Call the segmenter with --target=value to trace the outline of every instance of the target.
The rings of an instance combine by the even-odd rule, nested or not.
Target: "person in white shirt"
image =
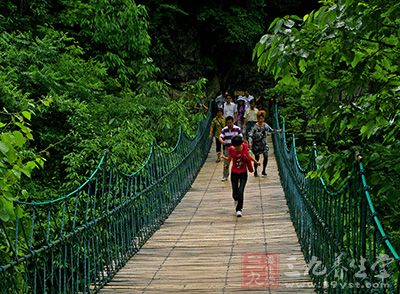
[[[255,98],[251,95],[250,95],[248,91],[245,91],[244,94],[244,96],[241,96],[245,99],[246,103],[246,107],[247,107],[246,109],[250,108],[249,107],[249,102],[253,99]]]
[[[225,98],[226,102],[224,104],[223,108],[224,114],[223,112],[225,118],[229,116],[233,117],[234,118],[234,122],[236,122],[237,118],[236,108],[236,104],[232,102],[232,97],[229,93]]]
[[[257,122],[257,114],[258,110],[259,109],[255,108],[255,99],[251,99],[249,102],[250,107],[246,111],[244,117],[244,122],[243,129],[245,132],[245,137],[248,141],[249,137],[249,134],[251,130]]]
[[[225,97],[227,94],[226,92],[224,93],[221,92],[221,94],[215,98],[215,104],[216,102],[217,109],[222,109],[225,102]]]

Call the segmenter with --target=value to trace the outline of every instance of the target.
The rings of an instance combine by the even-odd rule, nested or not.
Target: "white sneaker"
[[[225,177],[224,177],[220,180],[223,182],[227,181],[229,179]]]
[[[237,217],[242,217],[242,212],[241,211],[237,211],[236,214]]]

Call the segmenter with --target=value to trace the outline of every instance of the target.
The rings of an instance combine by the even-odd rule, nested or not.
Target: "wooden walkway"
[[[270,158],[267,169],[268,176],[256,178],[251,173],[246,187],[243,214],[242,218],[236,218],[231,192],[230,181],[221,183],[222,171],[222,162],[216,164],[213,146],[206,161],[191,188],[174,211],[161,227],[116,275],[113,280],[102,289],[101,293],[225,293],[241,292],[262,293],[315,293],[309,276],[305,274],[306,266],[290,217],[283,190],[280,184],[273,148],[269,151]]]

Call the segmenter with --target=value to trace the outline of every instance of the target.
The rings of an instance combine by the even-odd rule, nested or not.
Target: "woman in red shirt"
[[[251,161],[255,162],[255,164],[260,165],[260,163],[253,157],[249,153],[247,144],[243,142],[243,137],[238,135],[233,137],[231,141],[232,146],[229,147],[228,152],[228,157],[221,157],[229,163],[233,161],[231,170],[231,174],[232,196],[235,202],[236,216],[241,218],[242,212],[244,196],[244,191],[248,176],[247,169],[248,162],[251,167]]]

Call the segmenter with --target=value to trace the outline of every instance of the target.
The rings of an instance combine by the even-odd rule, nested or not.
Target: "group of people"
[[[248,177],[248,171],[253,172],[255,177],[259,176],[257,168],[260,166],[260,156],[263,155],[262,169],[261,176],[267,176],[266,169],[268,161],[268,149],[267,137],[270,132],[274,132],[281,131],[272,129],[265,121],[267,113],[262,103],[259,110],[256,106],[256,99],[246,91],[244,96],[238,96],[236,105],[232,100],[232,96],[228,93],[216,97],[215,102],[218,108],[216,114],[211,123],[209,136],[211,139],[214,134],[215,140],[217,157],[216,162],[224,160],[222,181],[227,181],[229,176],[229,166],[232,161],[231,173],[230,174],[232,190],[232,196],[235,202],[235,209],[237,218],[242,216],[244,192]]]

